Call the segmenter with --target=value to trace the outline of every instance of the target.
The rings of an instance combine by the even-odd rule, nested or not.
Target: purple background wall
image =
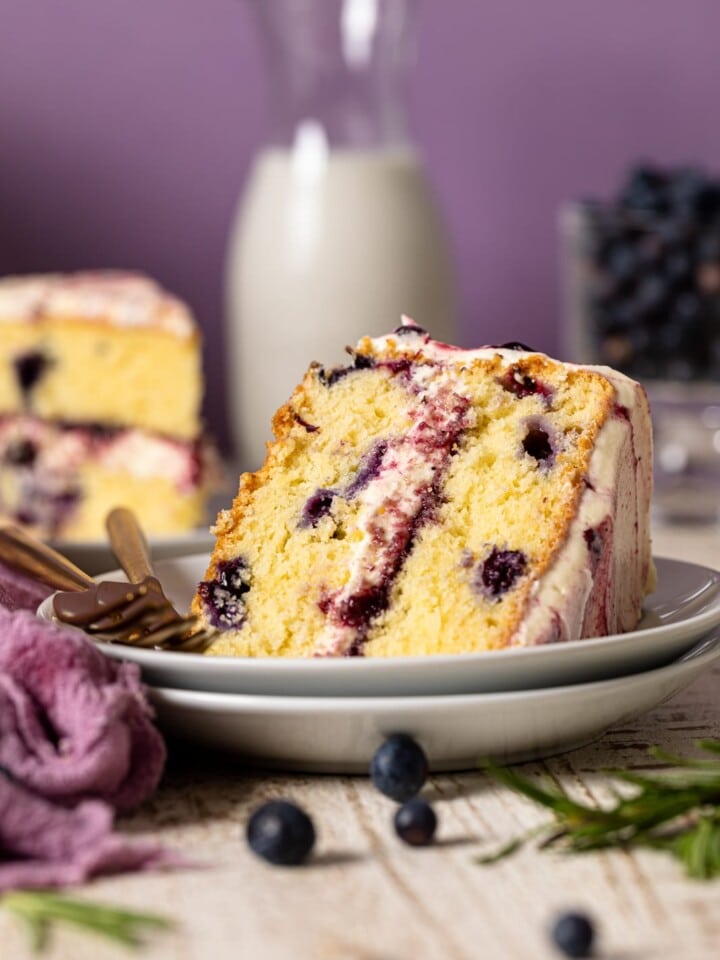
[[[642,156],[669,163],[695,159],[720,170],[720,122],[718,118],[720,10],[717,0],[541,0],[426,0],[421,8],[420,63],[411,89],[415,128],[443,207],[457,260],[465,343],[520,338],[552,351],[559,343],[555,216],[559,202],[577,195],[604,194],[616,185],[626,164]],[[208,366],[222,371],[222,255],[230,217],[252,155],[263,136],[263,76],[248,0],[0,0],[0,272],[112,266],[142,268],[190,300],[204,325]],[[222,377],[212,376],[207,406],[215,430],[225,434]]]

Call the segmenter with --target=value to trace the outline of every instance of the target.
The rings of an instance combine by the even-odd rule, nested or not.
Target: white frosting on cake
[[[642,388],[632,380],[608,368],[590,367],[609,379],[615,389],[617,402],[628,415],[609,417],[600,429],[590,461],[586,486],[564,542],[557,552],[550,567],[531,595],[523,622],[513,641],[515,645],[537,644],[562,639],[577,639],[583,636],[583,623],[594,614],[588,607],[594,584],[591,553],[585,538],[585,531],[597,529],[610,520],[612,535],[611,581],[601,593],[601,601],[614,604],[615,609],[605,611],[606,620],[620,632],[633,629],[637,620],[636,598],[655,588],[655,570],[649,551],[642,564],[624,562],[629,555],[649,544],[648,526],[651,489],[641,478],[650,476],[649,467],[640,470],[638,457],[650,463],[652,456],[652,439],[648,416],[642,412],[647,403]],[[632,582],[633,574],[644,578],[643,582]]]
[[[56,274],[6,277],[0,280],[0,326],[4,323],[31,323],[47,319],[68,319],[97,323],[105,323],[124,328],[156,328],[183,339],[193,336],[196,328],[191,314],[185,305],[147,277],[138,274],[110,271]]]

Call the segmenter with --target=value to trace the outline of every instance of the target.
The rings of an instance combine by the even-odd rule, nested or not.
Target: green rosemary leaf
[[[541,849],[554,848],[569,852],[585,852],[616,847],[620,848],[643,847],[667,851],[682,862],[689,876],[704,879],[720,876],[720,759],[702,760],[675,756],[654,747],[650,752],[655,758],[671,763],[676,769],[652,775],[623,771],[613,772],[611,776],[633,788],[633,793],[611,789],[613,802],[607,807],[594,807],[573,800],[558,791],[545,789],[509,769],[486,764],[485,771],[500,782],[553,812],[555,818],[542,830],[546,835],[539,845]],[[527,838],[511,841],[494,854],[480,858],[477,862],[484,864],[491,863],[516,851]],[[707,753],[720,754],[720,741],[703,740],[696,745]]]
[[[671,853],[684,864],[687,875],[697,879],[711,879],[720,875],[720,823],[716,815],[707,817],[702,816],[693,824],[688,826],[685,830],[667,838],[651,838],[647,845],[657,849],[663,849]]]
[[[484,765],[485,770],[495,779],[539,804],[548,808],[559,814],[570,817],[574,816],[583,817],[588,809],[562,794],[544,789],[533,782],[516,773],[510,767],[501,767],[489,762]]]
[[[39,952],[45,948],[53,925],[63,923],[92,932],[129,947],[139,946],[147,933],[171,928],[172,924],[169,920],[159,915],[137,912],[85,901],[46,891],[14,891],[4,895],[0,902],[6,909],[20,918],[28,927],[34,951]]]
[[[495,863],[515,853],[525,843],[527,838],[523,836],[518,836],[491,853],[477,857],[475,860],[478,864],[487,865]]]

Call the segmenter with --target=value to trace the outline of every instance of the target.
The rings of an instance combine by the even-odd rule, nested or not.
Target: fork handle
[[[0,526],[0,559],[11,568],[21,572],[57,590],[74,591],[82,591],[93,585],[93,579],[61,554],[20,528],[13,525]]]
[[[154,575],[146,540],[135,514],[127,508],[119,507],[112,510],[106,518],[106,527],[114,554],[131,583],[140,583],[146,578]]]

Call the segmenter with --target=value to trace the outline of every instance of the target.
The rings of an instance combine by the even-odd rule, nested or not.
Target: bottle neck
[[[405,86],[415,25],[415,0],[258,0],[256,7],[263,37],[270,82],[270,140],[274,145],[290,148],[310,136],[323,139],[327,148],[379,148],[405,146],[409,143],[405,105]]]

